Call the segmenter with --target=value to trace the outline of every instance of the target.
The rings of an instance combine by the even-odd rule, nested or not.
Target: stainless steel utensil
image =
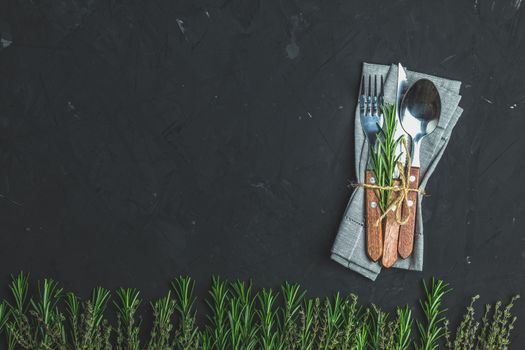
[[[383,267],[388,268],[394,265],[398,258],[398,250],[400,226],[396,219],[395,214],[396,208],[392,208],[392,211],[386,213],[384,229],[383,248],[383,253],[381,263]],[[399,125],[399,107],[404,96],[409,86],[405,69],[399,62],[398,64],[398,68],[396,94],[396,110],[397,120],[395,134],[395,140],[405,135],[403,130]],[[405,154],[404,156],[402,145],[399,145],[395,151],[399,161],[405,163]],[[393,186],[400,186],[399,172],[396,167],[394,171],[394,177]],[[390,200],[394,201],[398,195],[397,191],[390,194]]]
[[[380,90],[378,95],[377,87],[378,89],[377,75],[374,75],[374,86],[372,95],[372,77],[368,75],[368,94],[365,93],[365,77],[362,76],[359,102],[360,114],[360,121],[364,132],[369,144],[370,149],[374,149],[376,142],[378,133],[383,122],[383,115],[382,111],[384,90],[383,89],[383,76],[380,76]],[[365,188],[365,206],[366,224],[367,246],[367,252],[369,256],[373,261],[377,261],[381,257],[383,245],[382,224],[376,225],[377,221],[381,215],[378,199],[374,190]],[[372,184],[376,183],[369,159],[365,175],[365,184]]]
[[[380,75],[380,93],[377,92],[377,75],[374,75],[374,89],[372,95],[372,76],[368,75],[368,94],[365,93],[365,78],[362,76],[360,98],[359,102],[360,108],[360,118],[363,129],[371,148],[375,147],[377,136],[383,121],[383,117],[381,108],[383,104],[383,77]]]
[[[402,127],[411,138],[412,144],[411,159],[412,157],[412,166],[420,168],[420,150],[421,140],[427,135],[434,131],[438,124],[441,112],[441,101],[439,93],[435,85],[429,79],[420,79],[413,84],[407,92],[401,104],[401,108],[400,119]]]
[[[397,86],[396,91],[396,113],[399,123],[400,119],[400,114],[401,104],[404,97],[410,86],[408,82],[407,73],[404,67],[398,62]],[[405,164],[406,158],[402,145],[400,143],[396,150],[396,155],[400,156],[399,161]],[[396,128],[395,137],[397,139],[405,135],[406,134],[398,122]],[[396,167],[394,177],[399,179],[399,173]]]
[[[419,188],[420,149],[421,142],[427,135],[434,131],[438,124],[441,112],[441,101],[439,93],[435,85],[429,79],[420,79],[411,86],[402,100],[399,116],[402,127],[411,139],[411,158],[410,171],[408,181],[410,188],[415,189]],[[409,220],[406,224],[401,226],[399,237],[399,254],[404,258],[409,257],[413,250],[413,242],[414,236],[417,196],[416,192],[410,191],[407,199],[408,205],[403,206],[403,216],[409,215]]]

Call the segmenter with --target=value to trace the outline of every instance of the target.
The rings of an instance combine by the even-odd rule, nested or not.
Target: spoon
[[[441,101],[439,93],[435,85],[429,79],[420,79],[413,84],[406,93],[402,101],[399,116],[401,124],[404,130],[411,138],[411,161],[409,178],[407,179],[410,189],[416,189],[419,187],[420,163],[420,148],[423,138],[434,131],[438,124],[441,112]],[[406,258],[411,255],[413,248],[417,196],[417,192],[409,191],[407,201],[403,206],[403,217],[409,216],[408,222],[404,225],[402,225],[399,234],[398,251],[401,258]]]

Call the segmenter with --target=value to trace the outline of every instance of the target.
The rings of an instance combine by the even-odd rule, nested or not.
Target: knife
[[[382,261],[382,265],[387,268],[388,268],[394,265],[398,258],[399,245],[401,244],[400,235],[400,227],[395,217],[395,207],[389,212],[388,212],[385,219],[384,238],[384,243]],[[400,124],[399,109],[402,99],[409,87],[406,71],[402,65],[399,62],[398,65],[396,95],[396,123],[395,140],[405,135],[404,131]],[[403,147],[400,143],[396,149],[396,154],[404,165],[406,158],[403,152]],[[396,167],[394,171],[394,186],[400,186],[399,173]],[[396,192],[392,192],[389,200],[394,201],[399,194]]]
[[[415,221],[415,208],[407,208],[406,203],[402,203],[403,207],[402,214],[404,218],[408,213],[410,216],[407,223],[401,226],[399,232],[398,251],[401,258],[405,259],[411,255],[413,250]],[[408,88],[408,84],[406,76],[406,70],[400,65],[401,79],[405,81],[396,100],[397,106],[400,107],[403,98]],[[416,197],[416,192],[410,192],[408,196],[408,205],[415,205],[416,199],[411,197]],[[398,130],[400,131],[400,135],[406,135],[400,124],[401,119],[399,113],[400,108],[398,108]],[[409,175],[409,179],[406,179],[410,188],[414,188],[415,182],[411,181],[413,174],[412,168]],[[411,166],[406,164],[406,157],[403,152],[402,163],[406,166]],[[406,85],[406,89],[402,88]],[[400,149],[403,145],[399,145]]]

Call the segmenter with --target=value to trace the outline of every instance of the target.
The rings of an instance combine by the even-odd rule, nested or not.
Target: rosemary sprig
[[[199,338],[200,350],[212,350],[213,348],[213,343],[212,338],[208,329],[203,330],[199,331]]]
[[[16,277],[11,275],[11,281],[9,285],[9,288],[14,299],[14,304],[8,304],[10,311],[10,316],[6,324],[6,330],[8,341],[8,349],[10,350],[14,349],[17,344],[24,348],[28,348],[33,345],[34,339],[33,340],[32,330],[26,313],[27,309],[27,298],[29,283],[29,275],[21,272]]]
[[[230,295],[228,288],[228,283],[219,279],[218,277],[213,277],[212,282],[211,289],[209,293],[211,300],[205,300],[211,311],[211,315],[207,316],[210,324],[207,329],[209,334],[210,341],[213,345],[213,349],[220,350],[227,350],[228,348],[229,337],[228,318],[228,307]]]
[[[443,314],[447,310],[441,308],[444,295],[449,292],[448,285],[441,280],[432,279],[430,287],[429,289],[423,280],[423,285],[426,297],[426,301],[419,301],[425,317],[425,322],[416,322],[420,337],[420,343],[415,345],[416,350],[433,350],[438,349],[440,338],[444,336],[445,332],[444,324],[446,320]]]
[[[376,180],[376,185],[381,186],[393,186],[393,178],[397,162],[400,156],[396,151],[401,141],[401,137],[396,139],[395,135],[396,131],[396,108],[394,104],[390,104],[382,107],[383,113],[383,123],[377,136],[375,147],[370,150],[370,156],[372,163],[372,167]],[[389,205],[390,191],[384,190],[378,190],[377,193],[381,210],[384,212]]]
[[[264,289],[258,294],[259,306],[259,310],[257,311],[260,335],[259,346],[261,350],[276,350],[283,347],[280,345],[281,339],[279,339],[279,334],[277,329],[278,325],[278,315],[275,306],[277,296],[272,289]]]
[[[50,279],[44,279],[43,283],[38,285],[39,293],[38,299],[30,299],[31,308],[30,313],[33,317],[38,325],[37,329],[38,331],[35,335],[35,345],[39,348],[65,349],[66,345],[63,322],[64,318],[58,308],[58,304],[62,297],[63,289],[58,287],[58,283]]]
[[[411,331],[413,322],[411,309],[407,306],[401,308],[397,308],[397,333],[395,336],[395,350],[408,350],[410,346],[411,340]]]
[[[90,303],[93,305],[94,323],[96,327],[100,326],[103,320],[103,315],[110,297],[110,291],[102,287],[96,287],[93,291]]]
[[[252,294],[252,286],[251,282],[247,284],[242,281],[237,281],[230,286],[232,286],[233,294],[230,300],[230,309],[228,315],[230,326],[230,341],[231,339],[230,349],[237,350],[252,350],[256,348],[258,343],[257,339],[258,327],[255,322],[255,305],[254,298]]]

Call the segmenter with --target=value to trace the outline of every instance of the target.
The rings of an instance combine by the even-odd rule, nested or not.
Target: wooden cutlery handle
[[[400,225],[396,221],[395,207],[387,213],[386,218],[384,230],[384,243],[382,260],[382,264],[384,268],[389,268],[394,265],[397,260],[398,256],[398,241]],[[391,192],[390,201],[393,201],[397,198],[398,194],[397,192]],[[395,179],[394,186],[400,186],[400,181]]]
[[[374,190],[372,189],[365,189],[365,204],[366,226],[367,248],[367,252],[370,258],[374,261],[379,260],[382,254],[383,243],[382,232],[382,226],[380,222],[377,226],[376,223],[381,215],[378,199]],[[374,179],[374,173],[370,170],[366,170],[365,175],[365,184],[374,184],[373,177]]]
[[[413,251],[414,236],[415,228],[418,192],[409,191],[407,198],[408,208],[406,203],[403,203],[403,217],[408,217],[408,222],[400,228],[398,252],[400,256],[405,259],[411,255]],[[411,167],[410,172],[409,179],[407,179],[409,187],[416,190],[419,186],[420,169],[415,167]]]

